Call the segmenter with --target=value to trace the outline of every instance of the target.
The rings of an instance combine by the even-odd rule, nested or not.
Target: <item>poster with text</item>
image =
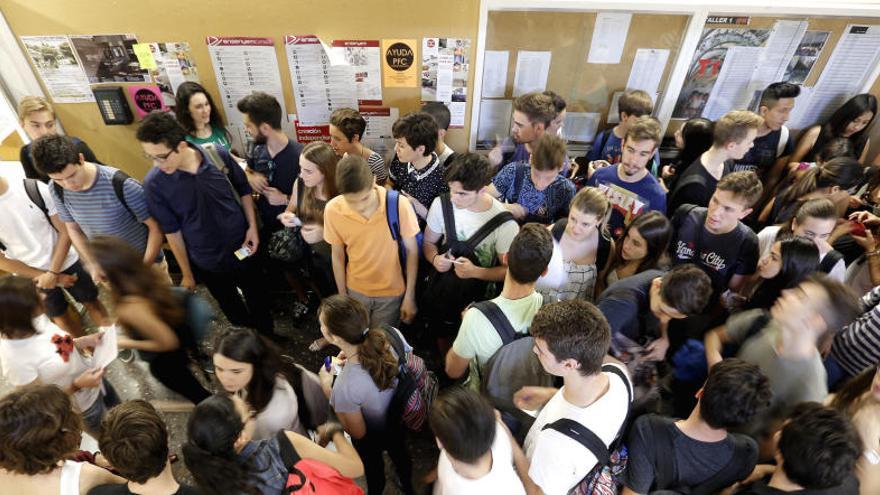
[[[453,38],[424,38],[422,45],[421,92],[421,101],[460,102],[465,102],[467,95],[467,85],[468,77],[470,40]]]
[[[86,73],[90,83],[121,82],[150,82],[148,71],[140,66],[133,48],[138,42],[134,34],[109,34],[107,35],[71,35],[70,39]]]
[[[709,28],[704,30],[688,72],[686,80],[673,113],[673,118],[689,119],[701,116],[723,65],[728,49],[733,46],[746,47],[762,47],[769,37],[770,29],[743,29]]]
[[[394,138],[392,132],[393,123],[399,119],[399,109],[395,107],[379,107],[367,108],[363,107],[358,110],[366,121],[367,125],[365,131],[362,141],[366,146],[380,154],[387,159],[394,148]]]
[[[22,36],[21,40],[35,68],[54,103],[71,103],[94,102],[95,98],[90,88],[88,78],[82,66],[76,56],[68,36]]]
[[[141,119],[154,110],[166,110],[167,108],[164,103],[161,91],[159,87],[155,85],[129,85],[127,89],[132,102],[133,102],[137,118]]]
[[[319,38],[313,35],[287,35],[285,39],[285,51],[288,62],[299,123],[306,126],[315,126],[327,124],[332,111],[341,108],[357,108],[357,94],[353,67],[341,60],[334,66],[331,56]]]
[[[378,106],[382,104],[381,53],[380,41],[376,40],[333,40],[331,49],[352,68],[358,103],[360,105]]]
[[[417,40],[411,39],[382,39],[383,77],[384,87],[417,87],[418,83],[418,67],[416,63],[415,53]]]
[[[200,83],[199,73],[192,56],[189,42],[167,42],[165,43],[149,43],[151,53],[155,61],[156,69],[150,69],[150,74],[154,83],[161,89],[165,105],[174,106],[177,89],[181,83],[188,81]]]
[[[831,32],[823,31],[806,31],[803,37],[797,47],[786,69],[783,81],[789,82],[793,84],[803,84],[809,75],[823,48]]]

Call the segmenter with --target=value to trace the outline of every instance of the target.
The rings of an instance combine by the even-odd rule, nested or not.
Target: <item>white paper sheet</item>
[[[220,92],[220,103],[224,108],[227,120],[230,124],[243,125],[243,118],[236,105],[240,99],[256,91],[261,91],[276,97],[282,108],[282,115],[286,113],[284,106],[284,98],[273,38],[233,37],[225,37],[207,36],[206,41],[211,57],[216,79]]]
[[[858,93],[864,85],[873,82],[868,80],[877,64],[880,63],[880,25],[848,25],[844,33],[838,42],[822,73],[814,87],[809,106],[801,122],[804,128],[823,121],[849,98]]]
[[[117,330],[115,325],[107,327],[101,327],[101,331],[104,333],[100,343],[96,347],[93,353],[92,362],[94,368],[103,368],[110,364],[118,355],[118,347]]]
[[[316,36],[310,35],[295,36],[289,35],[285,37],[285,46],[299,121],[302,125],[311,126],[327,124],[331,112],[338,108],[358,108],[358,99],[353,66],[347,64],[339,65],[332,65],[328,54],[320,40]]]
[[[626,90],[642,90],[652,95],[657,93],[670,53],[669,49],[652,49],[640,48],[636,52],[627,84]]]
[[[376,40],[334,40],[328,54],[332,66],[349,65],[352,69],[352,81],[355,86],[358,104],[365,105],[378,106],[382,104],[381,54],[380,41]],[[343,63],[336,63],[341,59]]]
[[[490,100],[482,99],[480,109],[480,114],[477,139],[481,142],[488,141],[493,145],[510,134],[510,123],[512,111],[512,100]]]
[[[509,51],[485,51],[484,68],[482,84],[482,97],[505,97],[505,92],[507,79]]]
[[[514,97],[536,91],[542,91],[546,90],[547,79],[549,74],[552,52],[548,51],[525,51],[519,50],[517,56],[517,61],[513,92]]]
[[[598,13],[591,40],[591,45],[587,62],[599,64],[619,64],[626,40],[632,16],[630,13]]]
[[[795,21],[781,20],[776,22],[765,45],[761,51],[757,66],[752,76],[751,85],[751,91],[761,91],[769,84],[782,80],[789,61],[794,53],[807,28],[808,21]]]
[[[452,102],[445,103],[450,111],[450,128],[464,128],[466,109],[466,102],[460,102],[454,101]]]
[[[705,118],[716,120],[729,111],[746,107],[751,97],[750,90],[750,84],[762,47],[749,47],[736,46],[729,47],[720,72],[702,114]]]
[[[364,134],[363,142],[369,148],[384,156],[390,153],[394,146],[394,141],[392,130],[393,123],[399,118],[399,109],[395,107],[378,107],[376,108],[363,108],[359,111],[366,121],[367,125]]]
[[[562,130],[565,139],[570,142],[579,142],[588,143],[594,140],[598,127],[601,116],[599,113],[575,112],[567,112]]]

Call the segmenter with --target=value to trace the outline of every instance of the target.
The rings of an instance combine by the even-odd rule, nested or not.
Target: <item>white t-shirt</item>
[[[497,265],[495,259],[508,251],[511,243],[519,230],[517,222],[509,221],[502,224],[491,233],[477,246],[475,253],[480,267],[492,267]],[[453,212],[458,239],[464,241],[469,238],[483,225],[496,215],[507,210],[500,202],[493,198],[490,208],[481,212],[475,212],[465,209],[453,208]],[[434,233],[445,234],[445,227],[442,210],[441,198],[437,197],[431,204],[427,218],[427,225]]]
[[[765,227],[757,234],[759,242],[759,248],[760,256],[762,257],[769,253],[781,228],[779,225]],[[846,268],[845,260],[840,259],[828,274],[830,278],[842,282],[845,280]],[[823,260],[827,253],[820,253],[819,261]]]
[[[0,339],[0,364],[5,377],[13,386],[22,386],[39,379],[41,383],[55,385],[66,389],[80,374],[91,368],[90,363],[75,348],[71,341],[69,346],[62,342],[52,343],[55,337],[62,339],[70,336],[52,322],[43,314],[33,320],[37,333],[30,337],[22,339]],[[99,387],[81,389],[72,396],[80,411],[86,411],[98,399]]]
[[[530,461],[529,477],[548,495],[564,495],[587,475],[596,464],[597,459],[589,450],[578,442],[555,430],[542,430],[543,426],[562,418],[567,418],[578,422],[592,431],[608,446],[613,442],[627,413],[629,398],[627,388],[617,375],[609,372],[603,372],[609,378],[609,390],[591,405],[584,408],[578,407],[566,401],[563,396],[564,386],[551,398],[540,412],[528,433],[524,444],[526,455]],[[618,366],[625,374],[626,368]]]
[[[255,429],[253,435],[253,440],[259,440],[268,439],[275,435],[281,429],[293,431],[305,435],[306,431],[300,423],[298,416],[298,402],[294,391],[285,378],[278,376],[271,400],[267,405],[255,418]]]
[[[58,235],[41,210],[28,197],[22,180],[11,177],[8,181],[8,190],[0,196],[0,209],[3,213],[0,217],[0,240],[6,247],[5,256],[40,270],[49,270],[52,254]],[[38,189],[48,210],[49,216],[57,214],[56,207],[46,184],[38,181]],[[69,268],[78,258],[76,252],[70,248],[62,266],[62,270]]]
[[[440,451],[438,466],[438,479],[434,486],[433,495],[485,495],[495,493],[510,495],[525,495],[524,487],[513,466],[513,454],[509,436],[500,424],[496,424],[495,438],[491,447],[492,459],[492,467],[489,473],[478,479],[468,479],[461,476],[455,471],[444,449]]]

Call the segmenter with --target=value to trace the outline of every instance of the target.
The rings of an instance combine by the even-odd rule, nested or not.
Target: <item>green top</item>
[[[229,141],[225,132],[224,129],[212,126],[212,132],[210,136],[206,138],[202,138],[196,137],[188,133],[185,139],[189,142],[201,146],[208,143],[212,143],[216,146],[221,146],[228,150],[229,150]]]

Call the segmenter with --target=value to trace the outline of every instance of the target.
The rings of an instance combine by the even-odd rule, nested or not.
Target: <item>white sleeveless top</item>
[[[80,475],[83,463],[74,461],[66,460],[61,468],[60,491],[60,495],[80,495]]]

